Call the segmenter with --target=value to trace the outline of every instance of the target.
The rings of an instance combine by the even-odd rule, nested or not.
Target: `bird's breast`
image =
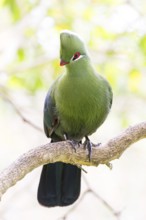
[[[94,132],[101,124],[104,120],[109,110],[109,106],[107,97],[106,93],[107,93],[106,88],[94,80],[92,81],[87,79],[85,80],[86,81],[79,79],[63,83],[58,86],[58,91],[56,91],[56,107],[59,117],[60,122],[60,126],[58,130],[62,132],[67,133],[70,138],[79,139]]]

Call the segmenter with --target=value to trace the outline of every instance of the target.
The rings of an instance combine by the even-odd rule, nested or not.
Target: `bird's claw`
[[[75,140],[69,140],[69,142],[75,151],[75,153],[77,148],[76,147],[77,144],[80,148],[80,142]]]
[[[97,147],[98,147],[102,144],[100,143],[98,143],[94,146]]]
[[[86,135],[85,137],[85,141],[83,145],[84,145],[84,147],[88,149],[88,153],[89,163],[91,160],[92,146],[92,142],[90,140]]]

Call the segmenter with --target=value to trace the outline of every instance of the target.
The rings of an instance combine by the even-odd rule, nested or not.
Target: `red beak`
[[[64,66],[65,65],[70,63],[63,60],[60,61],[60,66]]]

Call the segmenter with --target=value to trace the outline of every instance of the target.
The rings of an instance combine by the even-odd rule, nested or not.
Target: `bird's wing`
[[[59,123],[59,120],[56,109],[55,100],[53,96],[53,89],[54,91],[53,87],[51,87],[47,94],[45,101],[44,108],[44,130],[47,137],[52,137],[53,134]]]
[[[110,104],[109,108],[110,110],[113,102],[113,94],[112,90],[110,86],[108,86],[110,97]]]

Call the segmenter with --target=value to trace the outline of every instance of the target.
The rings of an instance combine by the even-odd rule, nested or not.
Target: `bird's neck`
[[[81,77],[86,75],[87,73],[88,75],[94,73],[94,68],[93,68],[89,58],[85,59],[82,59],[73,63],[66,65],[67,71],[67,75],[70,77]]]

